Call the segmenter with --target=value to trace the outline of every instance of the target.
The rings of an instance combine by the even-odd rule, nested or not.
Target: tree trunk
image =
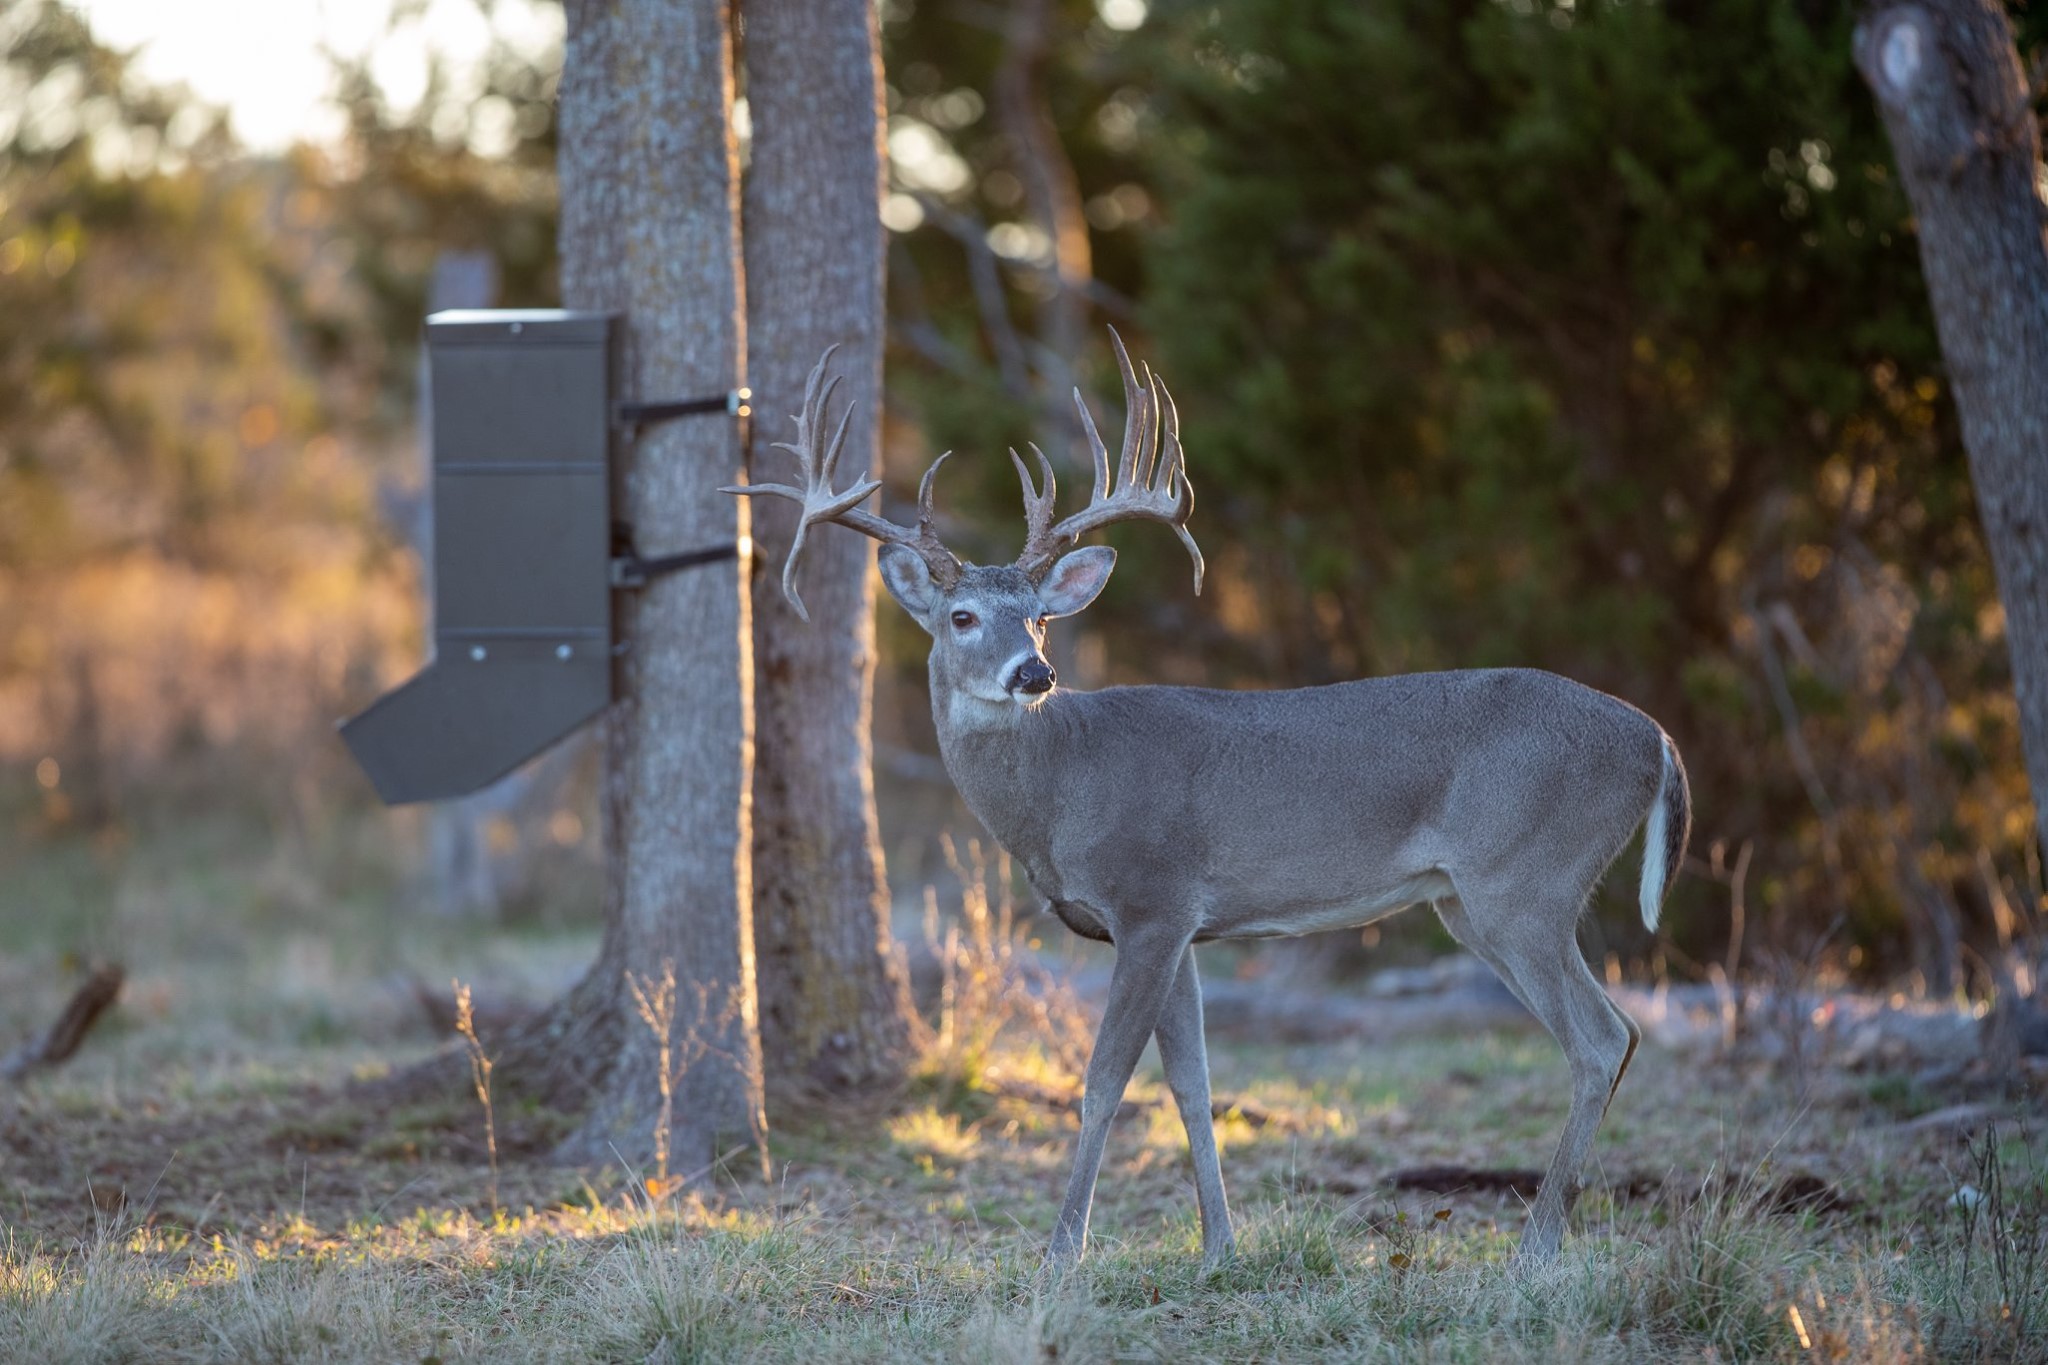
[[[2006,612],[2006,633],[2039,838],[2048,849],[2048,244],[2039,189],[2040,140],[2027,85],[2004,12],[1991,0],[1914,0],[1873,10],[1857,26],[1856,63],[1876,97],[1915,216],[1923,264],[1984,527]]]
[[[560,1154],[577,1161],[648,1160],[665,1132],[672,1169],[685,1177],[710,1169],[721,1140],[742,1136],[764,1145],[751,914],[750,781],[752,750],[750,614],[743,574],[728,564],[663,577],[619,600],[620,696],[607,718],[603,804],[609,876],[603,946],[592,972],[548,1022],[559,1049],[549,1065],[586,1077],[593,1092],[583,1124]],[[624,396],[663,398],[722,391],[743,382],[744,323],[737,223],[737,151],[728,119],[734,92],[729,8],[711,0],[571,0],[560,98],[562,294],[567,307],[624,311],[629,319],[621,358]],[[702,416],[645,427],[617,464],[614,500],[642,552],[661,553],[732,541],[748,531],[745,501],[716,493],[740,472],[743,457],[731,422]],[[666,972],[676,981],[666,1039],[646,1017],[632,984],[654,997]]]
[[[1078,178],[1053,117],[1047,85],[1058,10],[1051,0],[1014,0],[1003,17],[1004,48],[994,76],[995,118],[1009,144],[1012,167],[1021,180],[1032,218],[1048,236],[1054,285],[1038,310],[1041,367],[1057,370],[1046,375],[1041,392],[1048,434],[1079,436],[1068,398],[1076,382],[1072,368],[1086,346],[1090,308],[1086,291],[1093,278],[1092,248]]]
[[[810,540],[803,592],[812,620],[805,625],[783,599],[776,573],[756,576],[753,603],[756,670],[755,903],[762,1046],[769,1074],[779,1085],[844,1092],[899,1079],[908,1053],[910,1010],[907,983],[893,951],[873,791],[870,728],[875,663],[873,545],[865,536],[828,530]],[[870,0],[757,0],[746,5],[744,57],[754,142],[744,201],[755,470],[785,472],[791,458],[769,444],[790,438],[808,374],[826,347],[837,343],[838,401],[854,406],[839,476],[843,483],[877,469],[883,343],[882,100],[877,17]],[[770,499],[754,502],[756,554],[762,564],[780,565],[795,527],[795,510]]]

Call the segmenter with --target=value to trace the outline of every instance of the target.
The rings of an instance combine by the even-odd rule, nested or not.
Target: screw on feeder
[[[488,658],[488,650],[483,645],[474,645],[470,650],[470,657],[473,661],[482,662]]]
[[[564,643],[557,646],[554,654],[558,660],[567,661],[573,657],[573,648],[568,644]]]

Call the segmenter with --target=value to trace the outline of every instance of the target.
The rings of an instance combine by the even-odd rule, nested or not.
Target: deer
[[[901,525],[858,507],[881,486],[871,477],[833,488],[848,415],[827,435],[829,349],[809,377],[793,443],[802,484],[750,483],[723,492],[793,501],[802,509],[780,580],[788,601],[808,621],[795,578],[809,528],[831,522],[881,541],[877,567],[888,593],[930,637],[929,693],[943,764],[967,805],[1068,930],[1114,946],[1112,980],[1087,1067],[1071,1173],[1046,1254],[1050,1268],[1080,1260],[1109,1129],[1148,1040],[1153,1039],[1190,1148],[1205,1267],[1228,1263],[1236,1247],[1215,1138],[1196,944],[1359,927],[1427,901],[1454,938],[1489,966],[1562,1048],[1571,1076],[1570,1112],[1517,1244],[1520,1263],[1555,1257],[1593,1140],[1643,1035],[1596,981],[1577,943],[1577,926],[1598,884],[1640,827],[1645,832],[1638,896],[1643,924],[1653,932],[1689,839],[1692,800],[1675,741],[1641,709],[1550,672],[1505,667],[1377,677],[1293,690],[1217,690],[1179,686],[1061,687],[1045,653],[1048,622],[1083,612],[1106,587],[1117,553],[1079,540],[1120,521],[1152,521],[1170,527],[1191,556],[1198,595],[1205,561],[1187,525],[1193,505],[1174,400],[1148,364],[1141,378],[1112,328],[1127,414],[1115,468],[1078,387],[1073,396],[1093,459],[1094,491],[1086,508],[1057,520],[1054,469],[1034,443],[1038,480],[1013,448],[1027,522],[1023,552],[1007,566],[965,563],[934,533],[933,486],[943,453],[921,478],[916,526]]]

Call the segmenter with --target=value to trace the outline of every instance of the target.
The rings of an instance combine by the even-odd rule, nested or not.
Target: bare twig
[[[657,1200],[710,1173],[710,1166],[671,1181],[670,1170],[674,1096],[678,1083],[696,1063],[710,1057],[721,1057],[736,1066],[743,1064],[727,1050],[712,1043],[709,1037],[725,1033],[740,1014],[738,990],[729,990],[717,1012],[713,1012],[710,982],[693,983],[695,1012],[687,1025],[678,1032],[678,987],[674,959],[664,959],[660,975],[644,977],[629,971],[624,976],[639,1016],[656,1038],[660,1107],[654,1122],[655,1176],[646,1182],[648,1195]]]
[[[1770,694],[1777,709],[1788,753],[1821,823],[1824,860],[1838,907],[1847,904],[1839,813],[1827,791],[1803,734],[1803,720],[1792,694],[1772,634],[1780,625],[1773,614],[1753,611],[1751,618],[1760,659]]]
[[[1022,183],[1029,209],[1052,249],[1052,293],[1040,313],[1041,337],[1061,367],[1050,375],[1049,397],[1064,394],[1073,385],[1072,368],[1082,348],[1088,319],[1088,301],[1079,287],[1093,278],[1092,250],[1078,178],[1049,105],[1047,79],[1056,40],[1057,9],[1049,0],[1014,0],[1004,7],[1003,45],[993,78],[994,118],[1008,145],[1012,167]],[[1055,424],[1064,418],[1056,403],[1047,403],[1048,416]]]
[[[470,987],[456,980],[451,982],[455,1005],[455,1031],[463,1037],[471,1068],[473,1084],[485,1116],[487,1148],[490,1171],[490,1196],[494,1216],[500,1209],[498,1161],[491,1082],[493,1064],[480,1042],[474,1024]]]
[[[941,931],[935,889],[926,889],[925,936],[943,971],[938,1027],[926,1041],[929,1061],[942,1071],[981,1072],[999,1034],[1013,1021],[1020,1021],[1049,1046],[1059,1064],[1075,1077],[1085,1070],[1089,1029],[1082,1010],[1069,988],[1022,949],[1010,887],[1008,854],[998,851],[992,868],[978,841],[969,841],[963,856],[948,836],[941,844],[961,887],[961,918]]]
[[[890,325],[890,336],[942,371],[963,378],[979,378],[981,371],[979,365],[964,351],[955,345],[927,320],[898,318]]]
[[[980,378],[983,370],[978,360],[953,342],[933,323],[922,276],[915,257],[899,238],[892,237],[889,246],[889,277],[893,296],[889,311],[890,338],[907,346],[941,370],[960,377]]]
[[[1723,963],[1706,965],[1706,973],[1721,998],[1723,1048],[1731,1052],[1741,1037],[1744,1008],[1739,972],[1746,933],[1746,884],[1754,848],[1753,840],[1744,840],[1731,865],[1727,857],[1727,841],[1717,839],[1711,846],[1709,859],[1702,865],[1698,859],[1686,860],[1702,868],[1704,875],[1729,887],[1730,911],[1730,936]]]
[[[1057,1086],[1023,1076],[986,1077],[981,1083],[986,1092],[1001,1098],[1014,1099],[1057,1111],[1079,1113],[1083,1095],[1077,1086]],[[1210,1107],[1212,1120],[1238,1119],[1255,1129],[1273,1128],[1277,1131],[1296,1131],[1306,1126],[1300,1115],[1270,1108],[1246,1095],[1213,1097]],[[1127,1096],[1119,1102],[1118,1119],[1130,1118],[1145,1112],[1163,1110],[1174,1104],[1170,1097]]]
[[[672,1069],[674,1009],[676,982],[673,960],[664,961],[662,976],[658,982],[627,972],[626,981],[641,1019],[655,1035],[658,1053],[658,1086],[661,1102],[654,1129],[656,1175],[649,1192],[659,1198],[667,1187],[671,1130],[674,1074]]]
[[[917,197],[929,220],[960,242],[965,250],[970,279],[983,327],[990,340],[1004,388],[1018,402],[1036,401],[1021,334],[1012,318],[998,268],[999,258],[987,242],[987,229],[977,218],[950,208],[935,196],[920,193]]]

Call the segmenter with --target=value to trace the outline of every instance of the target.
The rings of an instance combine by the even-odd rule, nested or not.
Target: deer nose
[[[1018,667],[1010,685],[1013,690],[1019,690],[1030,695],[1040,695],[1051,690],[1056,680],[1056,675],[1051,666],[1041,659],[1028,659]]]

